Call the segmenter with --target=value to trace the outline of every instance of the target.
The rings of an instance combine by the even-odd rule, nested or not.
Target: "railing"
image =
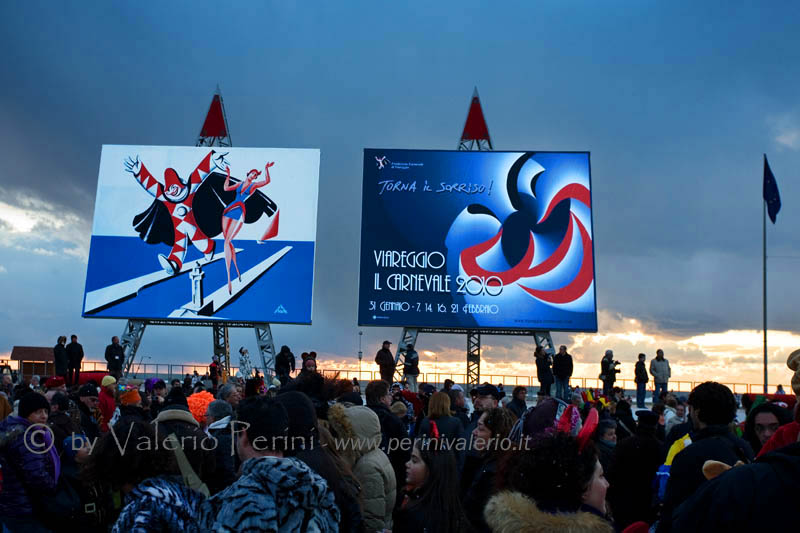
[[[195,370],[202,376],[208,371],[208,366],[203,364],[172,364],[146,363],[133,365],[130,375],[140,378],[158,377],[167,381],[174,379],[183,379],[186,374],[192,375]],[[480,381],[496,384],[502,383],[505,387],[523,386],[538,389],[538,379],[534,376],[515,375],[481,374]],[[380,379],[380,373],[376,370],[359,370],[320,368],[320,372],[329,377],[338,374],[341,379],[357,378],[359,382],[367,382]],[[418,383],[442,384],[447,378],[462,385],[466,380],[466,374],[452,373],[427,372],[419,374]],[[758,394],[763,393],[763,384],[735,383],[722,382],[737,394],[754,393]],[[571,377],[570,386],[578,386],[582,389],[593,388],[602,389],[602,381],[597,378]],[[702,382],[696,381],[669,380],[669,390],[687,394]],[[106,362],[85,361],[82,365],[82,372],[106,371]],[[614,385],[626,390],[636,390],[636,384],[633,379],[617,379]],[[8,364],[15,370],[19,369],[18,361],[2,361],[3,364]],[[787,384],[780,384],[787,393],[791,395],[791,387]],[[770,385],[770,391],[774,392],[779,384]],[[652,380],[648,385],[648,392],[653,390]],[[238,367],[231,367],[233,375],[238,371]]]

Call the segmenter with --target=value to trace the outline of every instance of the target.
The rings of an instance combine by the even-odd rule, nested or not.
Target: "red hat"
[[[60,387],[65,385],[65,381],[63,377],[59,376],[55,376],[48,379],[45,383],[45,388],[49,389],[54,388]]]

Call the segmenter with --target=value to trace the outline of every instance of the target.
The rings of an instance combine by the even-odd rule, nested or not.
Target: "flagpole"
[[[763,246],[763,252],[762,256],[763,260],[763,335],[764,351],[763,355],[764,359],[764,394],[768,394],[767,347],[767,275],[766,252],[766,199],[762,199],[762,218],[763,236],[762,240]]]

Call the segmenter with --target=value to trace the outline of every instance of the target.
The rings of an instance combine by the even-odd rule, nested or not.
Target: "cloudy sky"
[[[760,382],[762,303],[762,153],[767,152],[784,202],[776,225],[768,227],[771,381],[789,382],[784,358],[800,345],[797,272],[800,268],[800,92],[800,6],[793,2],[443,2],[431,3],[347,2],[328,3],[204,2],[134,3],[29,1],[0,3],[4,27],[0,40],[6,53],[0,90],[0,153],[4,170],[0,183],[0,355],[17,345],[53,345],[58,334],[78,333],[90,358],[99,359],[110,337],[123,331],[123,320],[83,320],[80,315],[101,144],[193,145],[216,84],[221,85],[234,146],[321,148],[314,326],[274,326],[276,341],[299,352],[314,349],[332,366],[354,365],[358,344],[356,314],[362,149],[366,147],[455,149],[473,89],[477,85],[496,149],[591,151],[599,332],[595,335],[555,334],[556,342],[571,345],[581,375],[594,378],[603,349],[612,347],[631,374],[636,353],[664,346],[676,379]],[[201,328],[151,328],[141,346],[142,353],[162,362],[205,361],[211,352],[211,332]],[[484,369],[501,374],[531,374],[532,342],[520,338],[484,337]],[[463,372],[464,337],[427,334],[418,340],[424,368]],[[398,341],[400,329],[364,328],[364,350],[369,361],[383,338]],[[252,331],[233,331],[232,344],[256,350]]]

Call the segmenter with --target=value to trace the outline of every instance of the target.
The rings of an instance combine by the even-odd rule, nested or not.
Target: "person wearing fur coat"
[[[593,533],[611,533],[615,530],[606,518],[606,491],[608,486],[595,450],[591,442],[587,441],[582,448],[577,439],[562,433],[548,434],[532,443],[530,448],[507,456],[498,473],[501,490],[490,499],[484,510],[485,521],[493,533],[516,533],[523,531],[530,533],[565,533],[570,532]]]

